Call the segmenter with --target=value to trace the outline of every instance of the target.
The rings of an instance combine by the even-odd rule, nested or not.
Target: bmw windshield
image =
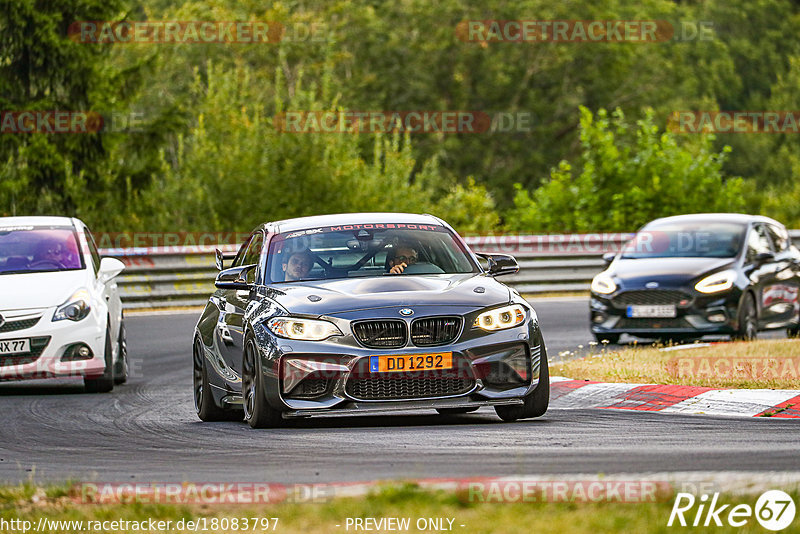
[[[745,224],[738,223],[703,221],[693,221],[691,222],[678,222],[649,225],[640,231],[636,235],[626,246],[621,257],[625,259],[652,258],[735,258],[741,249],[747,228]]]
[[[84,269],[85,265],[79,250],[76,233],[73,227],[40,227],[28,226],[4,227],[0,226],[0,275],[39,272],[49,272]]]
[[[289,232],[275,236],[270,245],[266,278],[268,283],[392,275],[392,266],[401,265],[403,275],[428,274],[446,274],[479,272],[479,268],[459,241],[446,228],[432,225],[372,224],[357,224],[319,228]]]

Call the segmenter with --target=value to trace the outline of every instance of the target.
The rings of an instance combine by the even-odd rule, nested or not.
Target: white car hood
[[[52,307],[63,303],[77,290],[87,285],[87,270],[83,270],[0,275],[0,310],[14,310]]]

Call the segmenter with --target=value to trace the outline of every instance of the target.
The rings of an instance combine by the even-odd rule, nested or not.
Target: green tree
[[[627,122],[622,111],[618,108],[610,118],[603,108],[595,114],[581,106],[581,170],[576,175],[570,164],[563,160],[539,189],[531,193],[517,185],[514,207],[507,220],[508,229],[515,231],[554,232],[578,232],[631,231],[653,218],[683,213],[739,211],[744,207],[742,179],[724,177],[721,170],[727,150],[718,153],[712,152],[712,136],[700,136],[694,145],[678,143],[675,135],[668,132],[659,133],[651,109],[634,126]]]

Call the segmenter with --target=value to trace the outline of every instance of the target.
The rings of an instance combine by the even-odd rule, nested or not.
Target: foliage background
[[[261,221],[319,213],[390,210],[435,213],[464,233],[628,231],[657,216],[698,211],[745,211],[774,216],[791,227],[800,228],[799,135],[730,134],[726,135],[674,134],[664,130],[674,110],[796,110],[800,78],[800,4],[786,0],[718,0],[678,2],[673,0],[548,2],[539,0],[469,2],[465,0],[356,0],[259,2],[252,0],[0,0],[0,110],[62,109],[141,114],[143,122],[136,130],[75,135],[0,135],[0,215],[65,214],[80,216],[97,231],[246,231]],[[465,110],[527,112],[535,117],[532,131],[447,135],[289,134],[276,131],[272,117],[283,110]],[[702,21],[713,26],[710,40],[674,40],[662,43],[477,43],[460,41],[455,32],[460,21],[486,19],[666,20],[690,29]],[[67,38],[69,23],[82,20],[141,20],[278,21],[289,31],[278,44],[83,44]]]

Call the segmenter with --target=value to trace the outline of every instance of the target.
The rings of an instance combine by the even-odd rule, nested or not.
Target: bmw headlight
[[[719,272],[706,277],[700,281],[694,286],[696,291],[707,294],[714,293],[728,290],[732,287],[737,275],[736,271],[731,269]]]
[[[89,303],[91,299],[89,292],[85,289],[80,289],[73,294],[66,302],[56,310],[52,319],[53,322],[63,320],[79,321],[88,316],[91,310]]]
[[[617,286],[610,275],[605,272],[602,272],[594,277],[591,284],[591,290],[596,293],[601,294],[612,294],[617,288]]]
[[[526,317],[525,308],[520,305],[510,305],[481,313],[474,321],[473,327],[477,327],[487,331],[494,331],[506,329],[514,327],[524,322]]]
[[[267,325],[270,331],[280,337],[297,340],[316,341],[324,340],[332,336],[342,335],[342,333],[336,325],[328,321],[322,320],[282,317],[275,317],[267,320]]]

